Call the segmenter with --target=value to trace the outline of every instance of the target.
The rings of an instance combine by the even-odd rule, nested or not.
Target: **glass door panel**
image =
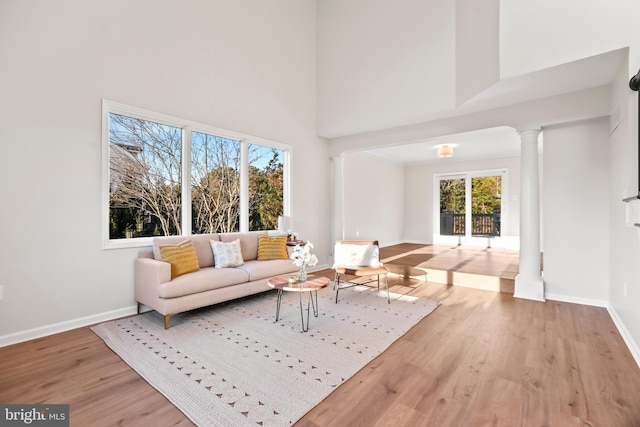
[[[465,223],[466,201],[466,178],[441,178],[439,182],[440,190],[440,235],[453,236],[464,236],[466,231]]]
[[[474,237],[491,237],[500,236],[500,230],[502,194],[502,176],[481,176],[471,178],[471,208],[472,216],[471,235]]]

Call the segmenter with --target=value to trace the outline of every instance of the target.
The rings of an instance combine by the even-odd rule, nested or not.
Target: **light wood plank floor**
[[[442,305],[296,423],[297,427],[330,426],[604,426],[626,427],[640,426],[640,371],[605,309],[551,301],[544,303],[515,299],[509,294],[422,281],[417,278],[392,278],[392,290],[441,301]],[[193,424],[168,401],[144,381],[87,328],[76,330],[0,349],[0,403],[67,403],[71,405],[71,424],[78,426],[188,426]],[[417,248],[400,246],[382,249],[382,258],[392,257]],[[330,269],[321,273],[332,278]]]
[[[518,273],[519,255],[517,251],[492,248],[481,248],[456,246],[434,245],[401,244],[386,248],[382,248],[381,255],[385,264],[392,272],[418,277],[426,271],[430,282],[456,285],[503,292],[513,294],[515,278]]]

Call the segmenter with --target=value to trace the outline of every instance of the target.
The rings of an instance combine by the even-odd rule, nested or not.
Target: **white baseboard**
[[[137,305],[120,309],[79,318],[18,332],[11,334],[0,336],[0,348],[3,347],[63,332],[78,328],[132,315],[137,314]],[[322,264],[308,270],[311,272],[332,268],[330,264]],[[146,307],[142,311],[150,311]]]
[[[573,303],[598,307],[606,308],[617,329],[631,353],[638,366],[640,367],[640,349],[616,312],[610,305],[608,301],[579,298],[555,294],[545,294],[546,299],[557,301]]]
[[[0,347],[3,347],[27,341],[86,326],[123,317],[135,314],[137,313],[137,305],[120,309],[84,317],[23,331],[17,333],[0,336]]]
[[[398,244],[406,243],[409,244],[414,244],[427,245],[431,245],[433,244],[432,241],[420,240],[413,240],[410,239],[406,240],[398,241],[397,245]],[[384,247],[393,245],[391,244],[385,244]]]
[[[380,247],[387,247],[396,245],[408,242],[401,240],[398,241],[384,242],[379,242]]]
[[[612,319],[620,334],[625,342],[638,366],[640,368],[640,349],[636,343],[613,307],[609,306],[606,307]]]
[[[326,269],[330,269],[332,265],[328,264],[320,264],[308,269],[308,272],[313,272],[320,271]]]
[[[608,307],[608,301],[604,300],[589,299],[557,294],[549,293],[545,293],[545,299],[556,301],[572,303],[590,306],[600,307],[604,308]]]

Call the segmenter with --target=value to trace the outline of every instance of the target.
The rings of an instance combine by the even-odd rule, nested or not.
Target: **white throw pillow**
[[[335,260],[333,268],[340,266],[380,267],[383,265],[379,260],[379,247],[376,245],[341,244],[336,244],[334,251],[334,260]]]
[[[238,267],[244,263],[241,250],[240,240],[239,239],[229,242],[216,241],[212,240],[210,241],[215,261],[215,268]]]

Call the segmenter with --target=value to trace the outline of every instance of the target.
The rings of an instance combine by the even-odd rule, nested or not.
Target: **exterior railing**
[[[500,212],[489,214],[472,214],[471,223],[472,221],[472,236],[500,236]],[[466,235],[466,214],[462,213],[453,213],[445,212],[440,214],[440,235]]]

